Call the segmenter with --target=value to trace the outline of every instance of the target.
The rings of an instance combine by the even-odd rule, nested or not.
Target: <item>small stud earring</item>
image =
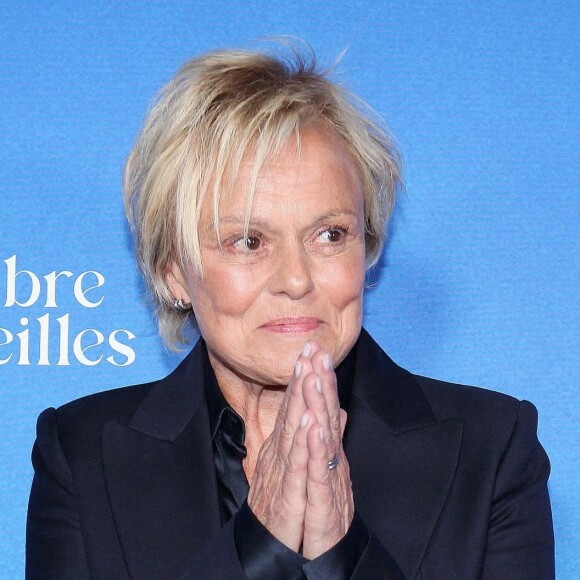
[[[191,308],[191,303],[184,303],[182,299],[176,299],[174,303],[174,308],[182,312],[186,312],[190,310]]]

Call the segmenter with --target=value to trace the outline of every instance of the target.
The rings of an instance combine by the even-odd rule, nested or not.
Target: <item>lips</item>
[[[309,332],[318,328],[323,322],[321,319],[313,317],[297,317],[295,318],[283,318],[270,321],[262,325],[260,328],[271,332],[283,334],[296,334]]]

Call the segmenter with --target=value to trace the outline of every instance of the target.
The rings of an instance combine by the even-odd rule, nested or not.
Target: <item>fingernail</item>
[[[331,355],[326,355],[323,359],[323,365],[326,370],[329,370],[332,366],[332,360],[330,356]]]
[[[324,427],[321,427],[318,432],[320,440],[323,442],[324,442]]]
[[[316,380],[316,388],[319,393],[322,393],[322,383],[320,378],[319,376]]]
[[[304,413],[304,414],[301,420],[300,426],[303,428],[309,423],[309,417],[308,413]]]
[[[302,363],[301,365],[300,361],[297,361],[295,367],[295,369],[294,374],[296,378],[299,377],[302,369]]]
[[[309,356],[312,349],[312,348],[309,342],[305,342],[304,346],[301,353],[302,356],[307,357]]]

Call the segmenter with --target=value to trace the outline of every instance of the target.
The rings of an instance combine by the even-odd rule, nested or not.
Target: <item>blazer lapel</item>
[[[356,506],[365,521],[398,563],[407,578],[416,576],[448,494],[457,466],[463,426],[460,420],[437,421],[417,381],[411,374],[396,366],[363,329],[358,346],[353,390],[348,404],[349,416],[344,443],[350,466]]]
[[[203,402],[203,353],[200,344],[171,375],[154,386],[128,425],[109,422],[103,430],[103,460],[106,483],[118,533],[131,578],[152,579],[176,576],[180,567],[190,558],[192,549],[220,527],[219,508],[207,409]]]

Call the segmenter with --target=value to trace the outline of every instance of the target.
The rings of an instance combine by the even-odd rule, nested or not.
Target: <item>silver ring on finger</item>
[[[328,462],[328,469],[329,471],[333,470],[338,466],[339,462],[339,458],[338,454],[334,454],[336,455],[329,461]]]

